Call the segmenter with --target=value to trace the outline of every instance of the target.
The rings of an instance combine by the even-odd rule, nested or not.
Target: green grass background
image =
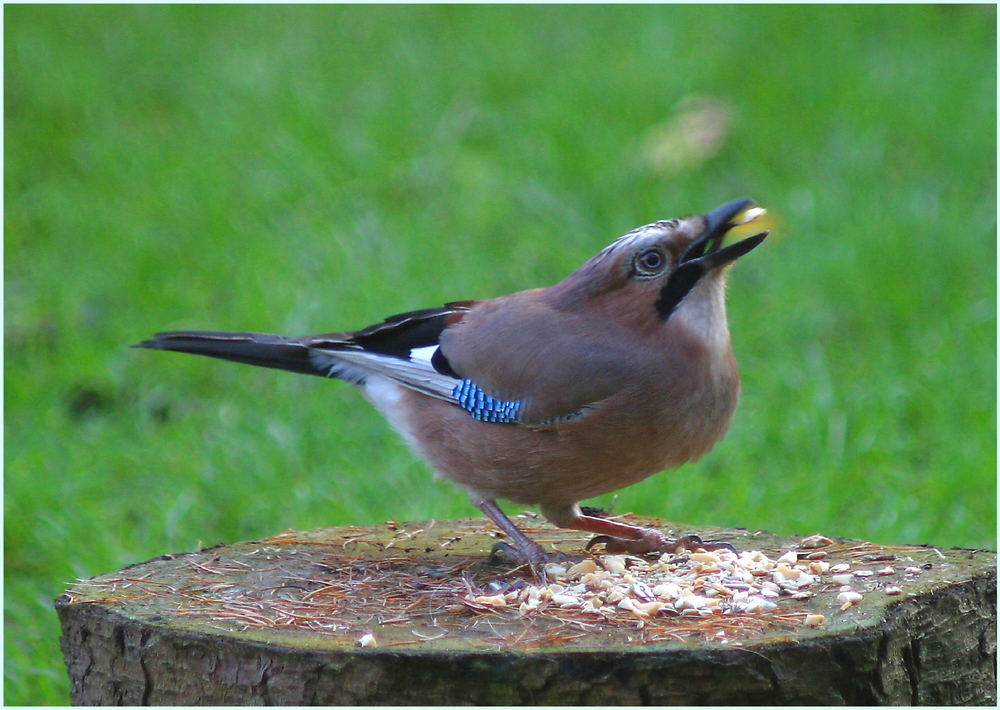
[[[195,327],[303,334],[363,326],[395,312],[553,283],[618,234],[647,221],[707,210],[729,199],[750,195],[771,209],[779,226],[772,239],[735,268],[728,299],[745,392],[730,434],[705,460],[622,491],[616,509],[688,522],[949,546],[996,546],[995,9],[989,6],[163,7],[5,6],[5,16],[5,701],[13,704],[69,702],[52,599],[72,581],[166,553],[315,526],[468,516],[475,512],[454,486],[434,479],[356,392],[341,383],[126,347],[158,330]],[[730,129],[717,153],[669,172],[650,166],[647,141],[689,96],[710,96],[731,107]]]

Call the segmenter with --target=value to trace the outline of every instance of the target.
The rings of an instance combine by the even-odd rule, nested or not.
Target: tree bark
[[[996,555],[990,551],[880,545],[836,538],[823,546],[827,561],[877,569],[887,565],[921,570],[900,582],[900,595],[886,595],[884,578],[869,577],[863,601],[841,611],[833,583],[807,599],[780,598],[776,612],[741,619],[716,619],[693,625],[680,616],[617,623],[518,614],[515,609],[484,610],[462,603],[467,591],[511,584],[518,574],[485,561],[497,532],[484,520],[418,522],[285,533],[271,538],[162,557],[79,583],[56,600],[74,705],[212,704],[481,705],[870,704],[996,705]],[[805,541],[736,529],[691,530],[659,522],[669,535],[692,532],[778,557],[782,550],[802,548]],[[579,533],[540,528],[526,531],[543,544],[580,557],[585,539]],[[823,614],[827,620],[818,628],[787,622],[801,612]]]

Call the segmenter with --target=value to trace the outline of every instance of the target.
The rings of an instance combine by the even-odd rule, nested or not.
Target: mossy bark
[[[883,566],[889,558],[921,569],[898,597],[880,593],[877,580],[861,604],[840,612],[834,588],[806,600],[781,600],[781,605],[828,616],[822,628],[763,625],[721,642],[706,633],[674,638],[647,635],[653,627],[669,631],[676,618],[649,624],[607,626],[588,622],[588,633],[564,634],[567,624],[537,615],[523,618],[512,612],[486,616],[460,604],[463,587],[509,578],[509,571],[482,563],[493,533],[483,520],[394,524],[384,527],[323,529],[165,557],[79,583],[56,600],[74,705],[202,704],[482,705],[875,704],[995,705],[996,698],[996,554],[984,551],[880,546],[849,540],[835,540],[828,559]],[[697,530],[704,538],[729,539],[739,548],[769,552],[795,547],[800,540],[738,530]],[[581,555],[579,534],[540,528],[531,534],[565,552]],[[370,632],[378,646],[357,647],[358,639]]]

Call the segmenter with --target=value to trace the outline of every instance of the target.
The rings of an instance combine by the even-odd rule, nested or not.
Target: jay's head
[[[733,262],[759,245],[768,236],[766,231],[725,246],[723,242],[730,228],[755,220],[765,211],[755,207],[752,200],[740,199],[723,205],[705,215],[659,221],[635,229],[619,238],[586,262],[553,289],[553,296],[564,306],[572,304],[591,306],[614,312],[639,310],[643,320],[667,320],[686,300],[704,298],[721,300],[725,273]]]

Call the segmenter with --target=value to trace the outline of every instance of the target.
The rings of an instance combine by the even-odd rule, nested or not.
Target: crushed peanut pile
[[[863,595],[852,586],[852,582],[876,575],[897,575],[897,570],[890,566],[877,570],[852,570],[849,563],[833,565],[823,560],[826,552],[790,551],[773,560],[760,551],[700,551],[682,555],[665,554],[655,561],[622,555],[586,559],[570,566],[550,563],[544,569],[549,584],[528,584],[509,591],[492,594],[467,594],[464,601],[471,606],[483,609],[515,609],[523,616],[552,607],[589,612],[609,619],[623,615],[648,619],[658,615],[705,616],[774,611],[781,596],[802,600],[836,585],[837,601],[842,611],[863,600]],[[807,626],[820,626],[826,621],[823,614],[807,614],[802,621]],[[901,594],[899,586],[884,586],[883,593],[890,595]],[[920,568],[906,567],[902,575],[919,575]]]

